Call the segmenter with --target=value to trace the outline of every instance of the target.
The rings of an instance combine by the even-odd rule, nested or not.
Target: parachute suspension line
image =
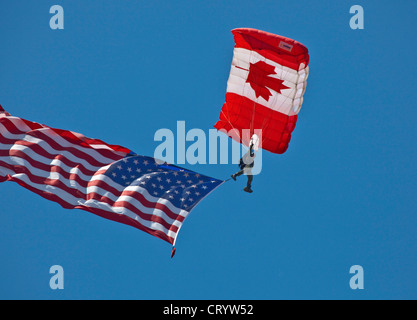
[[[223,113],[224,114],[228,122],[233,129],[235,129],[233,125],[229,119],[228,114],[226,116],[226,114],[223,110],[222,108],[221,113]]]
[[[250,124],[250,139],[253,136],[254,132],[254,122],[255,118],[256,104],[258,100],[258,96],[254,102],[253,100],[252,117]],[[250,62],[253,55],[253,51],[251,51],[249,61]],[[248,78],[249,76],[249,70],[248,72]],[[257,81],[259,79],[256,79],[256,83]]]
[[[252,117],[250,124],[250,137],[252,137],[254,133],[254,122],[256,107],[256,103],[254,100],[253,104],[253,108]]]
[[[226,119],[227,119],[227,121],[230,125],[232,129],[232,130],[236,130],[236,129],[231,122],[228,116],[225,112],[224,113],[222,108],[221,113],[222,113],[224,114]],[[227,179],[226,181],[225,179],[225,182],[229,180],[231,179]]]
[[[273,111],[271,108],[269,111],[270,115],[270,117],[264,119],[261,129],[262,131],[268,127],[272,118]],[[262,133],[262,145],[264,141],[264,136]]]

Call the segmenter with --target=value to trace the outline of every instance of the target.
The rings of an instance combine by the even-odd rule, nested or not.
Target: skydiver
[[[236,181],[236,177],[237,177],[243,174],[247,175],[248,180],[247,182],[247,186],[243,189],[245,192],[252,193],[253,191],[251,188],[251,184],[253,179],[252,170],[254,163],[255,154],[254,149],[254,145],[252,141],[251,142],[250,147],[247,153],[240,159],[239,166],[240,170],[236,173],[231,175],[231,178]]]

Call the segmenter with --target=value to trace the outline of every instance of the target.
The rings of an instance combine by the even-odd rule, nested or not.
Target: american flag
[[[185,219],[194,207],[212,191],[224,182],[153,158],[136,154],[121,146],[107,144],[100,140],[88,138],[75,132],[53,128],[9,115],[0,105],[0,182],[13,181],[45,198],[58,203],[65,208],[71,209],[75,208],[85,210],[105,218],[135,227],[168,242],[174,246],[179,231]]]

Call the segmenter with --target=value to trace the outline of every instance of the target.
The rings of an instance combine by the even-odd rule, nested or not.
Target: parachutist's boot
[[[245,192],[252,193],[253,191],[250,186],[248,187],[248,186],[243,189]]]
[[[234,174],[232,174],[231,177],[235,182],[236,180],[236,175]]]

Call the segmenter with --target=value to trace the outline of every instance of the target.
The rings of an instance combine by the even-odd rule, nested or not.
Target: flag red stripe
[[[113,145],[110,145],[100,140],[96,139],[92,139],[82,136],[82,138],[75,136],[73,132],[65,130],[53,128],[54,133],[55,132],[68,142],[72,144],[78,145],[92,150],[100,154],[104,157],[111,159],[114,161],[119,160],[121,155],[119,154],[115,154],[115,151],[119,153],[123,153],[123,155],[130,152],[130,150],[125,148]],[[103,145],[115,150],[113,151],[106,149],[100,149],[92,147],[90,144],[97,145]]]
[[[8,120],[13,119],[22,123],[26,125],[30,130],[28,131],[37,130],[42,128],[53,129],[58,135],[63,134],[63,138],[67,139],[71,143],[85,147],[99,152],[102,151],[109,151],[112,155],[111,150],[102,149],[98,149],[91,146],[92,145],[104,145],[111,149],[119,155],[127,154],[130,153],[130,150],[121,146],[108,144],[98,139],[92,139],[85,136],[71,131],[59,129],[54,128],[34,122],[27,120],[15,117],[10,117],[10,119],[4,118],[0,119],[1,123],[3,119]],[[22,133],[28,133],[27,129],[26,131],[22,131]],[[17,131],[21,131],[16,127],[15,127]]]
[[[64,140],[71,144],[79,146],[83,148],[88,148],[84,151],[71,147],[67,147],[63,146],[46,134],[45,130],[40,131],[38,130],[34,130],[26,132],[19,129],[15,125],[12,121],[6,118],[1,118],[0,121],[11,134],[16,135],[28,135],[42,140],[46,142],[49,146],[57,151],[69,151],[76,156],[88,162],[89,164],[97,166],[102,166],[107,163],[121,159],[125,155],[119,155],[109,150],[90,148],[86,147],[82,140],[78,139],[78,145],[76,141],[72,141],[68,138],[70,136],[69,132],[64,130],[54,129],[46,127],[45,129],[49,131],[50,130],[54,133],[58,135],[61,130],[64,136],[59,136]],[[108,158],[105,162],[97,160],[97,155]],[[17,142],[24,142],[24,140],[14,140]],[[68,137],[65,136],[68,134]]]
[[[99,167],[106,165],[110,162],[112,162],[112,160],[105,162],[101,162],[96,159],[90,155],[75,148],[71,147],[66,147],[61,145],[55,140],[48,136],[45,132],[39,131],[33,131],[29,135],[44,141],[51,147],[57,151],[66,152],[70,153],[76,157],[85,161],[92,166]],[[117,160],[119,160],[124,157],[119,156]]]
[[[15,145],[22,145],[27,147],[34,153],[50,160],[50,161],[54,160],[58,160],[67,166],[71,168],[77,168],[83,174],[87,176],[91,176],[95,174],[95,172],[85,168],[83,164],[74,162],[70,160],[62,155],[53,155],[46,152],[43,148],[38,145],[30,143],[19,143]],[[11,156],[18,157],[27,161],[37,168],[46,171],[50,171],[50,166],[36,160],[28,154],[20,150],[0,150],[0,156]],[[0,136],[0,142],[2,142],[2,138]]]
[[[174,243],[175,239],[169,236],[163,232],[159,230],[155,230],[147,227],[132,219],[123,215],[116,215],[112,212],[109,212],[101,209],[88,207],[84,206],[77,206],[73,208],[81,209],[92,213],[107,219],[118,222],[126,224],[134,227],[148,233],[169,243],[172,244]]]
[[[157,202],[152,202],[148,200],[141,194],[137,192],[133,191],[123,191],[119,196],[128,196],[138,201],[144,206],[148,208],[152,208],[157,209],[162,211],[170,218],[181,222],[185,219],[182,215],[172,212],[170,208],[161,203]],[[87,200],[92,199],[101,201],[106,203],[112,206],[121,206],[119,205],[115,205],[124,201],[114,201],[109,198],[94,192],[89,192],[87,196]]]

